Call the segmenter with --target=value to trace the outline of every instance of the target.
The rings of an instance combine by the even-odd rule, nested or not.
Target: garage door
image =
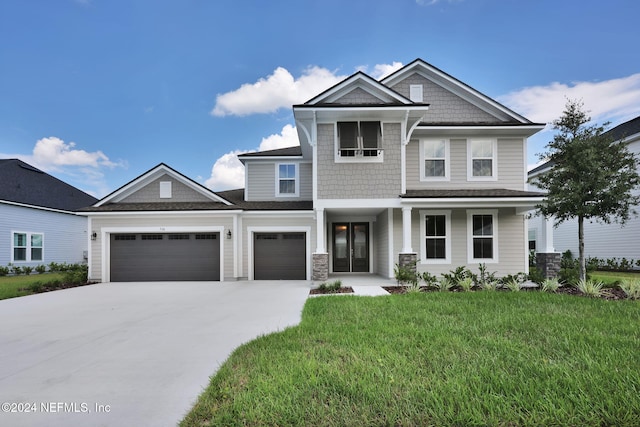
[[[200,233],[180,234],[112,234],[110,240],[110,267],[111,281],[197,281],[220,280],[220,248],[219,233]]]
[[[306,280],[306,233],[254,233],[254,278],[257,280]]]

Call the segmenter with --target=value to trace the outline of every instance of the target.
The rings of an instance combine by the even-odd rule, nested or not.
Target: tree
[[[540,188],[547,190],[547,196],[544,202],[536,207],[545,217],[555,217],[555,227],[568,219],[577,218],[578,224],[579,256],[579,278],[586,280],[584,245],[584,221],[593,219],[606,224],[614,222],[624,225],[631,215],[638,215],[634,209],[640,202],[640,195],[634,195],[633,190],[640,184],[640,178],[637,171],[640,160],[629,151],[624,140],[615,140],[604,132],[609,123],[600,126],[587,124],[592,120],[583,110],[583,102],[568,100],[562,116],[553,122],[554,128],[558,132],[546,146],[547,152],[541,154],[539,158],[551,160],[553,166],[549,171],[537,177],[535,183]]]

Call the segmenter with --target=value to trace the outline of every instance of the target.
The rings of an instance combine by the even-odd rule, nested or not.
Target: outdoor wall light
[[[232,237],[232,233],[231,230],[228,230],[226,234],[226,238],[229,239],[233,238]]]
[[[94,230],[91,235],[91,240],[95,241],[97,238],[97,234]]]

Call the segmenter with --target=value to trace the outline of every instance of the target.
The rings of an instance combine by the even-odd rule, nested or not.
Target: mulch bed
[[[622,300],[626,299],[626,295],[621,289],[616,287],[617,288],[610,288],[606,289],[606,293],[600,298],[608,300]],[[558,289],[556,293],[561,294],[580,296],[584,296],[581,292],[574,287],[570,286],[565,286]],[[402,294],[406,293],[406,286],[383,286],[384,289],[391,294]],[[437,292],[436,289],[424,287],[420,287],[422,292]],[[540,290],[536,288],[526,288],[521,290],[521,292],[535,292]],[[447,292],[464,292],[459,288],[453,288]],[[497,292],[509,292],[509,289],[498,289]]]

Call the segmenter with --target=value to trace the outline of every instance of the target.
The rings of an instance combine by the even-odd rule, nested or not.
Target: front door
[[[333,223],[333,272],[369,272],[369,223]]]

